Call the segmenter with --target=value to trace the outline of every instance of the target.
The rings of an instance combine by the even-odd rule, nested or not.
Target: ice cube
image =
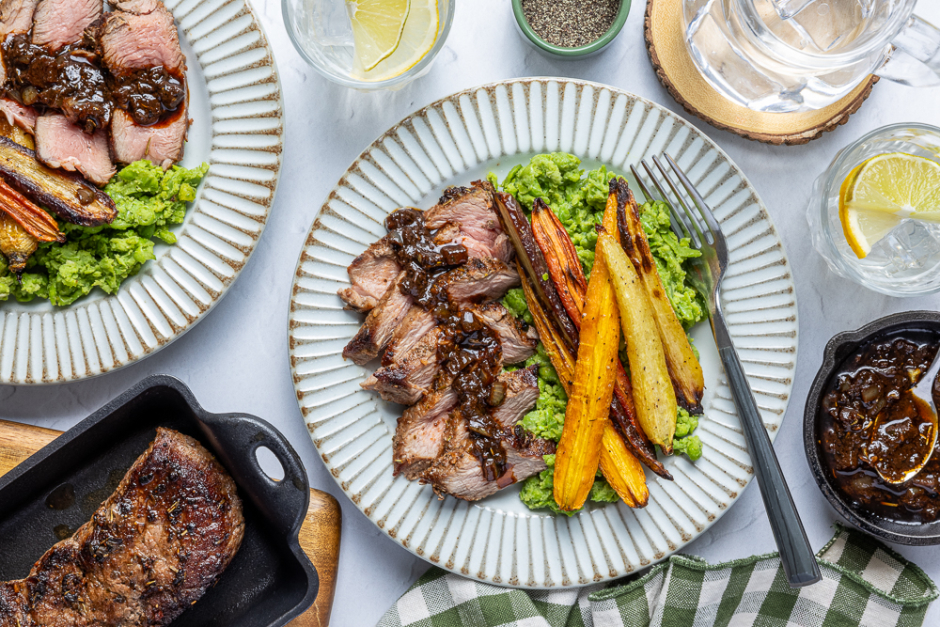
[[[353,46],[353,35],[345,0],[308,0],[311,13],[314,38],[323,46]]]

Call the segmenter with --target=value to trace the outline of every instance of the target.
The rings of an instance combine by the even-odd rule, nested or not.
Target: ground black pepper
[[[603,36],[613,23],[621,4],[621,0],[522,0],[523,13],[531,28],[543,39],[557,46],[572,48],[587,45]]]

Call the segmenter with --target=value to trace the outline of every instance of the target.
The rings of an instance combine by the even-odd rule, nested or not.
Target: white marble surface
[[[287,40],[278,0],[251,0],[275,49],[287,108],[287,146],[277,199],[263,239],[236,286],[204,322],[161,353],[126,369],[88,382],[41,388],[0,386],[0,417],[64,430],[140,379],[152,373],[170,373],[187,383],[207,410],[251,412],[272,422],[291,439],[307,466],[312,486],[335,494],[343,505],[343,541],[332,627],[363,627],[375,624],[379,617],[428,565],[386,538],[344,497],[315,454],[296,403],[288,369],[286,319],[292,274],[304,237],[326,194],[353,159],[381,133],[412,111],[454,91],[501,79],[526,76],[567,76],[608,83],[653,100],[685,115],[656,80],[647,58],[642,33],[643,1],[637,0],[621,36],[601,55],[578,63],[547,59],[526,46],[515,28],[508,0],[460,0],[450,38],[429,74],[398,92],[365,94],[334,86],[304,64]],[[831,274],[810,244],[804,212],[812,181],[824,169],[838,149],[868,131],[889,123],[915,121],[940,125],[940,88],[917,90],[882,81],[866,104],[846,125],[803,147],[772,147],[744,140],[694,119],[694,123],[722,146],[747,174],[768,207],[783,238],[796,279],[801,320],[799,361],[792,400],[775,446],[814,548],[827,542],[837,516],[819,492],[809,472],[802,447],[802,412],[807,389],[820,363],[823,346],[832,335],[896,311],[937,308],[940,298],[896,299],[875,294]],[[751,487],[725,516],[687,549],[714,562],[775,550],[757,487]],[[897,549],[940,581],[940,547]],[[940,3],[921,2],[921,14],[940,24]],[[927,625],[940,625],[940,603],[929,610]]]

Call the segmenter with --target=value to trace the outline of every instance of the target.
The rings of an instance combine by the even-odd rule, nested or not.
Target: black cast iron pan
[[[156,375],[142,381],[37,452],[0,479],[0,581],[24,578],[36,560],[49,548],[86,522],[104,499],[111,494],[132,463],[154,440],[157,426],[171,428],[196,438],[216,456],[234,479],[243,502],[246,525],[243,545],[216,585],[173,623],[173,627],[272,627],[284,625],[312,605],[319,587],[316,571],[298,543],[298,533],[308,506],[309,490],[306,472],[296,452],[279,432],[263,420],[246,414],[212,414],[205,411],[182,382],[170,376]],[[262,470],[255,455],[260,446],[271,450],[285,471],[282,481],[271,480]]]

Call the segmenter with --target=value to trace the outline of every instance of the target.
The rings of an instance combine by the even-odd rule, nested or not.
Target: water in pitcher
[[[890,47],[884,36],[902,11],[909,11],[910,0],[685,0],[684,9],[688,27],[686,34],[692,55],[708,80],[738,103],[756,110],[786,112],[821,108],[851,91],[889,52]]]

